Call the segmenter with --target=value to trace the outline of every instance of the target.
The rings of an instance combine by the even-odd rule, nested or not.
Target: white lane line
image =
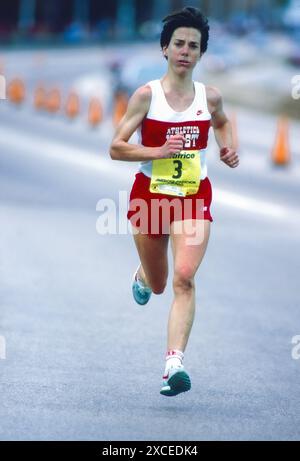
[[[12,148],[20,152],[26,152],[39,158],[46,156],[51,159],[73,165],[106,175],[115,177],[119,180],[130,183],[132,179],[133,164],[128,167],[128,162],[113,162],[110,158],[108,153],[100,153],[100,145],[99,148],[99,155],[84,150],[66,143],[55,141],[41,136],[37,134],[34,135],[8,128],[0,127],[0,145],[4,148]],[[246,196],[215,187],[213,187],[213,202],[226,206],[276,219],[291,218],[295,219],[300,223],[300,214],[299,210],[294,208],[280,205]],[[136,170],[137,165],[134,165],[134,170]]]
[[[90,170],[96,172],[112,175],[112,174],[123,179],[127,172],[126,167],[122,166],[120,162],[114,162],[110,159],[109,152],[100,152],[101,146],[99,144],[99,152],[91,153],[92,149],[84,150],[68,143],[57,141],[35,134],[33,135],[28,133],[5,127],[0,127],[0,144],[5,148],[11,148],[20,152],[25,152],[31,155],[40,158],[46,156],[48,159],[62,162]]]
[[[293,211],[284,207],[280,205],[276,205],[272,203],[262,200],[258,200],[245,196],[214,187],[213,190],[213,201],[214,201],[222,205],[229,206],[241,210],[257,214],[266,215],[273,218],[277,218],[281,219],[285,217],[288,217],[290,213],[297,214],[297,210]]]

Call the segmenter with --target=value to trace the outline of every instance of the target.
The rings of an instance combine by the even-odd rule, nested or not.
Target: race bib
[[[152,164],[152,173],[150,187],[150,192],[184,197],[188,195],[192,195],[197,193],[200,183],[201,168],[200,159],[200,154],[199,150],[183,150],[178,154],[174,154],[172,158],[154,160]]]

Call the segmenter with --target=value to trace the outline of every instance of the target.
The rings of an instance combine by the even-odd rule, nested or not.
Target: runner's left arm
[[[223,109],[223,104],[222,97],[218,89],[214,87],[206,87],[208,105],[211,115],[211,124],[213,128],[215,137],[218,145],[220,149],[220,159],[231,168],[236,168],[239,164],[239,158],[237,153],[233,146],[232,135],[232,131],[231,124],[226,115]]]

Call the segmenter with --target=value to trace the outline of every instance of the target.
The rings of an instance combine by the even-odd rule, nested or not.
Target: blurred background
[[[187,4],[184,0],[152,0],[145,2],[138,0],[113,0],[106,2],[99,0],[54,0],[47,2],[40,0],[1,0],[1,38],[8,43],[33,43],[49,41],[64,42],[91,42],[99,40],[112,40],[128,38],[135,39],[155,39],[160,31],[160,19],[170,11],[180,8]],[[299,27],[299,2],[295,0],[191,0],[187,3],[192,6],[200,7],[205,14],[236,35],[245,35],[255,31],[288,30]]]
[[[6,342],[6,360],[0,360],[1,373],[0,388],[2,398],[0,439],[9,440],[226,440],[299,439],[300,416],[299,363],[291,358],[291,339],[299,333],[300,205],[300,0],[0,0],[0,335]],[[113,199],[109,217],[126,220],[126,205],[119,203],[119,191],[130,191],[138,165],[134,162],[113,162],[108,153],[114,130],[126,110],[128,99],[137,87],[166,73],[166,64],[158,43],[164,15],[184,6],[197,6],[208,15],[211,28],[208,50],[194,72],[194,79],[220,88],[227,114],[232,123],[234,146],[240,154],[240,166],[233,171],[218,160],[218,149],[211,131],[207,155],[208,173],[213,185],[212,232],[206,257],[198,273],[197,314],[186,360],[187,369],[192,364],[194,391],[169,405],[158,395],[165,348],[165,329],[172,292],[171,279],[164,297],[154,297],[148,310],[137,310],[131,296],[131,277],[139,262],[131,235],[117,230],[101,236],[95,229],[101,206],[96,209],[99,199]]]
[[[211,30],[208,52],[203,58],[197,78],[204,78],[212,84],[221,85],[225,98],[231,102],[287,114],[299,119],[299,104],[291,96],[292,86],[291,79],[300,69],[300,0],[196,0],[188,2],[184,0],[148,0],[112,0],[108,2],[97,0],[54,0],[47,2],[40,0],[1,0],[0,29],[0,69],[7,79],[7,83],[14,77],[22,76],[26,71],[23,64],[18,69],[18,63],[9,61],[14,51],[23,51],[23,57],[32,49],[32,59],[25,60],[27,69],[34,63],[32,78],[45,80],[46,64],[41,61],[47,57],[47,49],[55,49],[57,59],[74,56],[74,60],[80,60],[81,70],[75,73],[84,75],[87,61],[95,52],[94,67],[101,64],[113,79],[114,90],[120,87],[130,94],[135,88],[165,70],[159,52],[159,38],[162,18],[171,11],[188,4],[200,7],[210,20]],[[251,97],[254,91],[257,98]]]

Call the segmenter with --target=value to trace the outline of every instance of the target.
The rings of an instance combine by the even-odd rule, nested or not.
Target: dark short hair
[[[171,40],[173,33],[177,28],[182,27],[191,27],[197,29],[201,34],[201,44],[200,49],[202,53],[206,53],[209,36],[209,30],[208,19],[201,12],[198,8],[190,7],[186,7],[181,10],[175,12],[167,16],[163,20],[164,24],[160,39],[161,48],[168,46]]]

